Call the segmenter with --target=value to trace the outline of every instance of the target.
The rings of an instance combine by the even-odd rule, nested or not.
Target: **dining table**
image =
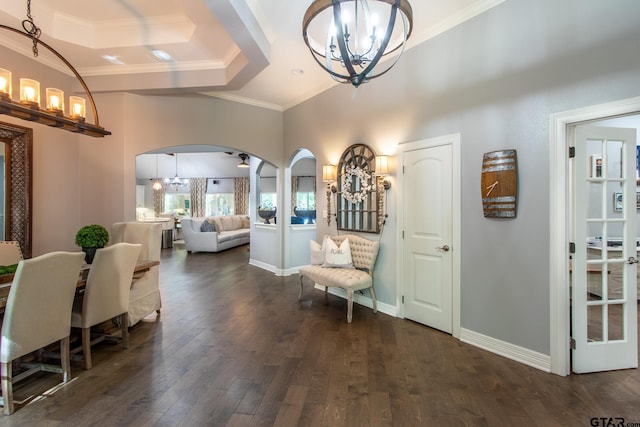
[[[7,300],[15,273],[9,273],[7,274],[0,274],[0,314],[3,314],[6,306]],[[132,281],[143,276],[148,271],[153,267],[160,264],[160,261],[138,260],[134,268],[134,271],[132,277]],[[80,271],[78,281],[76,287],[76,292],[82,291],[86,285],[87,278],[92,264],[83,264]]]

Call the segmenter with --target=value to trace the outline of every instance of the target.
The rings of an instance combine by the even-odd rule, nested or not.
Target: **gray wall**
[[[378,151],[395,151],[397,144],[454,133],[461,133],[462,155],[461,179],[462,189],[461,324],[464,328],[545,354],[549,354],[549,119],[551,113],[640,95],[640,24],[640,2],[633,0],[602,1],[598,0],[510,0],[463,24],[408,51],[388,74],[356,89],[342,84],[284,113],[285,156],[292,152],[303,139],[317,157],[318,165],[334,163],[344,149],[354,142],[365,142]],[[517,218],[512,220],[493,220],[483,218],[479,189],[480,170],[483,153],[504,148],[516,148],[519,160],[519,205]],[[395,282],[395,239],[386,236],[401,219],[393,201],[388,210],[390,217],[383,237],[381,257],[376,270],[378,295],[382,302],[394,305],[399,287]],[[317,235],[327,233],[326,223],[319,221]]]

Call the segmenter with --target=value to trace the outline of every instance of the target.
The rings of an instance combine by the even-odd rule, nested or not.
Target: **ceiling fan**
[[[242,168],[249,168],[249,164],[247,162],[248,157],[249,159],[249,155],[243,152],[241,153],[239,153],[238,156],[241,160],[241,161],[237,166],[237,167]]]

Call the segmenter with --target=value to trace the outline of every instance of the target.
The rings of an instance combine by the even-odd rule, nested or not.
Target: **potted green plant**
[[[86,263],[91,264],[95,255],[96,250],[105,246],[109,241],[109,234],[106,228],[101,225],[95,224],[80,227],[76,234],[75,239],[76,245],[80,246],[85,254],[85,259]]]

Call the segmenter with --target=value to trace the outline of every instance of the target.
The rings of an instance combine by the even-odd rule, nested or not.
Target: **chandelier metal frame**
[[[82,77],[66,58],[48,44],[40,40],[41,30],[35,24],[31,15],[30,0],[27,0],[27,19],[22,21],[23,31],[0,23],[0,28],[28,38],[32,40],[34,57],[38,57],[38,45],[42,46],[63,62],[74,75],[81,85],[87,97],[94,116],[95,124],[87,123],[83,117],[75,118],[68,117],[60,112],[53,112],[40,108],[36,105],[25,104],[11,100],[8,96],[0,95],[0,113],[25,120],[31,121],[94,137],[102,137],[112,134],[100,126],[98,112],[92,94]]]
[[[393,67],[401,55],[413,28],[413,12],[408,0],[315,0],[308,8],[303,19],[303,38],[315,61],[337,81],[341,83],[350,83],[357,88],[361,84],[386,73]],[[354,1],[356,36],[358,24],[359,14],[365,14],[365,19],[368,19],[368,2],[376,2],[387,3],[391,7],[384,37],[379,41],[375,33],[367,34],[372,44],[366,49],[359,51],[350,47],[350,40],[352,36],[342,18],[343,14],[342,5]],[[332,23],[340,23],[329,27],[327,33],[327,40],[322,51],[315,47],[309,32],[309,27],[312,21],[328,8],[333,8],[333,16]],[[402,42],[396,46],[388,46],[394,29],[398,9],[401,14],[404,34]],[[381,72],[373,74],[374,70],[381,58],[400,49],[399,54],[391,64]],[[347,75],[334,70],[333,62],[338,62],[345,68]],[[369,55],[374,51],[376,41],[381,42],[373,56]],[[354,46],[358,46],[358,41],[354,40]],[[356,67],[360,67],[361,71],[357,72]],[[335,29],[335,36],[331,33]]]

